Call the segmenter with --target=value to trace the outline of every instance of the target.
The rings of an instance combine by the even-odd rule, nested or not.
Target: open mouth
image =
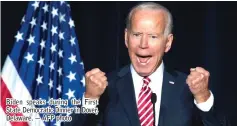
[[[147,65],[150,61],[152,56],[150,55],[141,55],[137,54],[137,61],[142,65]]]

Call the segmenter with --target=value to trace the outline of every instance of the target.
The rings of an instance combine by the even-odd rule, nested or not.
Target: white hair
[[[131,27],[131,20],[133,19],[131,19],[134,14],[135,11],[140,10],[148,9],[153,10],[159,10],[159,11],[161,10],[165,12],[166,18],[166,25],[164,33],[166,35],[171,34],[173,25],[173,21],[172,16],[169,10],[163,6],[159,4],[152,2],[144,2],[146,3],[141,3],[133,7],[130,11],[127,17],[126,26],[127,29],[130,29]]]

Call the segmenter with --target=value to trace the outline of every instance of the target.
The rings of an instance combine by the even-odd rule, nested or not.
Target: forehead
[[[162,10],[156,10],[146,9],[143,9],[139,10],[135,10],[132,17],[131,18],[131,23],[132,27],[133,27],[141,26],[141,23],[150,23],[150,24],[155,26],[156,27],[158,26],[163,28],[164,26],[165,28],[166,17],[166,13]]]

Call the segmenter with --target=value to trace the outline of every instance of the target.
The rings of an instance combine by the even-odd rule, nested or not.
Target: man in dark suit
[[[142,3],[134,7],[130,12],[127,19],[127,25],[125,31],[125,43],[129,53],[131,64],[117,71],[113,72],[106,77],[104,72],[101,71],[97,68],[87,72],[86,75],[86,91],[84,94],[83,98],[95,99],[99,100],[99,115],[81,114],[73,114],[73,120],[68,125],[76,126],[80,125],[87,126],[99,125],[104,126],[151,126],[155,125],[164,126],[197,126],[201,125],[210,126],[217,126],[221,125],[215,114],[214,103],[214,96],[208,88],[209,78],[209,72],[202,68],[201,67],[191,68],[188,76],[180,72],[172,70],[165,66],[162,59],[163,55],[170,50],[173,41],[172,26],[172,17],[169,11],[164,7],[155,3],[150,2],[146,3]]]

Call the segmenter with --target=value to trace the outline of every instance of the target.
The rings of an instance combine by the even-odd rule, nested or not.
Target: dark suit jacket
[[[96,115],[76,114],[73,115],[73,121],[66,126],[97,126],[95,125],[104,126],[140,126],[137,108],[133,83],[129,65],[125,67],[116,72],[114,72],[107,76],[109,84],[105,91],[100,99],[99,111],[99,115],[95,116]],[[170,70],[165,67],[163,79],[160,113],[158,126],[214,126],[220,126],[220,121],[216,118],[214,106],[209,112],[204,112],[198,109],[194,103],[193,97],[186,83],[186,75],[180,72]],[[176,84],[170,84],[169,81],[172,81]]]

